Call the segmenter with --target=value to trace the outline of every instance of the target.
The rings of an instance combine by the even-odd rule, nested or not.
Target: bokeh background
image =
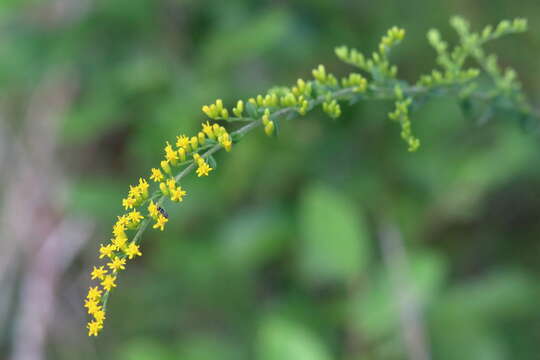
[[[266,138],[261,132],[249,136],[230,153],[217,155],[219,166],[207,179],[187,178],[182,185],[190,192],[181,206],[165,206],[171,217],[166,231],[145,233],[141,258],[129,264],[111,298],[105,328],[98,338],[87,338],[82,304],[100,243],[107,241],[126,189],[160,160],[164,141],[184,132],[193,133],[203,119],[200,107],[221,97],[227,105],[260,93],[275,85],[288,85],[321,63],[339,76],[351,70],[334,58],[333,47],[342,43],[370,52],[386,29],[396,24],[407,29],[406,41],[392,54],[402,77],[411,81],[434,67],[433,52],[424,38],[428,28],[438,27],[449,40],[456,40],[447,22],[451,15],[464,14],[476,28],[507,18],[528,17],[529,33],[500,40],[488,48],[499,53],[502,64],[515,67],[534,106],[540,87],[540,3],[536,0],[430,1],[360,1],[50,0],[1,0],[0,11],[0,359],[234,360],[471,359],[537,359],[540,336],[540,166],[539,137],[531,127],[500,115],[482,122],[464,116],[454,100],[436,100],[413,114],[413,125],[423,144],[418,153],[410,154],[400,139],[398,127],[385,118],[393,104],[378,102],[346,107],[339,121],[331,121],[318,111],[283,126],[279,139]]]

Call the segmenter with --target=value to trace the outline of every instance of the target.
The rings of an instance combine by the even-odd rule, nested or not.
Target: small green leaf
[[[274,126],[274,131],[273,135],[274,137],[278,137],[280,134],[280,119],[276,119],[278,118],[274,119],[273,118]]]
[[[217,162],[214,157],[215,156],[212,155],[208,156],[208,162],[211,168],[212,167],[213,169],[217,169]]]

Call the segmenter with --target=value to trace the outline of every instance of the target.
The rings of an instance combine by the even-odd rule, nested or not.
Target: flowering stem
[[[521,32],[526,29],[526,22],[521,19],[501,22],[494,31],[491,27],[485,28],[481,34],[470,33],[468,25],[463,19],[453,18],[452,23],[460,36],[460,42],[450,53],[436,30],[428,32],[428,39],[437,52],[437,61],[442,67],[420,77],[418,83],[412,83],[396,78],[397,67],[389,63],[388,56],[391,49],[402,40],[405,30],[394,27],[383,36],[378,51],[367,57],[357,50],[341,46],[335,50],[337,56],[343,61],[356,67],[366,73],[373,79],[369,81],[361,74],[354,72],[339,80],[321,65],[312,71],[314,79],[306,81],[299,78],[294,86],[278,88],[244,102],[240,99],[232,110],[232,117],[220,98],[213,104],[203,106],[202,111],[212,120],[239,124],[236,131],[230,133],[218,123],[202,123],[202,131],[190,138],[185,135],[177,136],[176,150],[167,142],[165,149],[165,160],[161,161],[161,167],[166,176],[158,169],[152,168],[150,179],[159,183],[159,189],[149,196],[147,179],[139,178],[139,185],[131,186],[128,195],[122,202],[126,210],[136,208],[131,213],[120,216],[113,228],[114,239],[109,244],[100,246],[100,258],[106,256],[112,260],[108,265],[112,271],[109,275],[102,267],[94,268],[91,277],[100,279],[104,295],[99,287],[90,288],[84,304],[94,319],[88,323],[89,335],[97,335],[102,327],[108,300],[119,270],[123,270],[127,257],[141,256],[138,244],[153,218],[156,222],[153,227],[162,230],[169,217],[161,207],[167,197],[178,203],[186,193],[176,183],[195,170],[198,176],[206,176],[213,169],[215,161],[212,155],[222,149],[231,150],[233,143],[237,143],[248,133],[261,126],[269,137],[277,133],[280,119],[288,120],[305,115],[320,104],[325,113],[334,119],[341,115],[340,101],[348,100],[350,105],[358,101],[378,100],[395,101],[395,110],[387,115],[389,119],[398,122],[401,128],[401,138],[407,143],[409,151],[416,151],[421,142],[413,135],[409,113],[435,97],[460,97],[466,111],[472,101],[485,105],[484,116],[491,114],[495,109],[510,109],[522,117],[539,117],[537,113],[528,104],[512,69],[504,70],[498,66],[494,56],[485,54],[481,47],[485,42],[507,34]],[[481,72],[474,68],[464,68],[465,61],[472,56],[479,62],[484,73],[491,78],[494,87],[489,91],[483,92],[475,80]],[[128,246],[125,230],[136,229],[136,233]],[[137,208],[148,205],[148,216],[141,215]],[[172,167],[180,169],[174,177]]]
[[[231,134],[234,139],[239,139],[262,124],[262,120],[250,120],[250,122],[232,133]],[[149,218],[145,218],[142,222],[134,236],[132,242],[138,244],[144,232],[152,220]],[[174,177],[177,182],[186,176],[194,170],[197,165],[193,161]],[[203,158],[207,158],[223,148],[221,144],[217,143],[200,156]],[[272,118],[277,118],[297,110],[293,107],[287,107],[273,113]],[[354,89],[352,88],[345,88],[334,92],[332,96],[336,98],[345,96],[353,93]],[[107,304],[109,299],[110,291],[106,291],[102,298],[103,310],[106,311]],[[325,97],[321,96],[314,100],[312,106],[316,106],[324,101]],[[162,205],[166,198],[166,195],[161,195],[155,204],[158,206]],[[124,259],[127,255],[126,254],[119,256]]]
[[[234,118],[234,121],[248,121],[249,123],[241,127],[230,134],[236,142],[254,129],[262,125],[262,119],[255,120],[247,117],[245,118]],[[396,98],[392,88],[386,88],[374,86],[373,89],[376,94],[374,97],[367,94],[359,94],[360,99],[373,99],[388,100]],[[421,86],[407,86],[403,88],[403,92],[411,97],[420,96],[425,93],[429,92],[429,88]],[[354,87],[346,87],[330,93],[330,96],[335,99],[342,99],[348,96],[356,94]],[[189,161],[187,166],[174,177],[175,181],[177,182],[194,171],[197,165],[194,161]],[[133,239],[133,243],[138,244],[144,232],[152,220],[146,217],[141,223]],[[286,107],[275,112],[271,115],[272,119],[276,119],[290,113],[298,112],[296,107]],[[200,156],[206,159],[223,148],[220,143],[216,143]],[[310,109],[324,102],[328,95],[321,95],[311,101]],[[440,86],[441,91],[440,96],[453,95],[452,89],[456,86]],[[107,291],[103,297],[103,309],[106,310],[108,299],[111,291]],[[156,205],[158,206],[162,205],[167,196],[165,195],[152,196],[158,198]],[[127,256],[122,254],[121,259]]]
[[[231,133],[236,142],[244,136],[262,124],[262,119],[254,120],[251,118],[235,118],[234,121],[249,121],[249,123],[241,127],[237,130]],[[330,93],[332,98],[339,99],[355,94],[355,87],[347,87]],[[134,236],[133,241],[135,244],[139,243],[143,233],[151,222],[151,218],[147,218],[142,221],[140,226]],[[193,171],[196,167],[196,162],[190,161],[188,165],[174,177],[175,181],[179,181]],[[427,87],[411,86],[409,87],[404,87],[404,92],[412,96],[419,95],[429,90]],[[272,114],[272,119],[276,119],[290,113],[298,112],[296,107],[287,107],[277,111]],[[216,143],[200,156],[206,159],[223,148],[222,144]],[[327,97],[322,95],[312,101],[310,109],[324,102]],[[392,89],[388,89],[388,93],[378,99],[391,99],[395,98]],[[103,297],[103,309],[106,310],[108,300],[110,291],[107,291]],[[162,205],[166,198],[166,195],[161,195],[156,202],[157,207]],[[446,95],[452,92],[445,91],[442,95]],[[372,98],[363,94],[362,96]],[[127,257],[124,254],[122,258]]]

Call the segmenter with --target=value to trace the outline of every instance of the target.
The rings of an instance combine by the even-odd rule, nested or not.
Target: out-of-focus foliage
[[[159,160],[163,142],[182,132],[194,132],[203,117],[199,108],[221,96],[226,104],[308,75],[307,70],[322,62],[339,75],[349,70],[333,56],[334,45],[347,44],[366,51],[376,47],[381,33],[395,24],[406,29],[408,40],[391,55],[403,77],[413,81],[434,66],[435,53],[426,41],[427,30],[436,27],[449,34],[448,17],[461,13],[477,28],[504,18],[527,17],[530,32],[489,45],[503,63],[515,68],[533,102],[540,86],[536,57],[540,52],[540,9],[537,1],[466,1],[444,2],[423,0],[382,2],[332,1],[230,1],[132,0],[28,1],[0,1],[0,97],[7,125],[18,130],[25,113],[24,103],[41,83],[59,75],[69,79],[76,95],[61,119],[61,155],[57,163],[69,175],[63,194],[72,212],[96,220],[99,230],[65,277],[62,289],[79,289],[80,298],[68,299],[48,337],[48,356],[53,359],[185,359],[189,360],[236,359],[407,359],[395,292],[380,251],[379,224],[388,220],[400,227],[407,251],[411,280],[422,308],[429,349],[435,359],[531,359],[536,358],[540,318],[536,299],[539,295],[540,177],[537,127],[523,119],[521,126],[503,113],[484,118],[466,116],[455,102],[436,100],[411,117],[422,147],[414,154],[406,152],[386,114],[393,110],[393,103],[369,103],[346,107],[337,122],[330,121],[320,112],[294,122],[284,123],[277,140],[258,135],[248,137],[231,154],[219,154],[219,165],[212,177],[199,181],[185,180],[190,192],[181,206],[166,208],[172,220],[168,229],[159,235],[146,233],[142,257],[119,279],[122,289],[110,297],[108,326],[97,340],[87,338],[80,303],[86,289],[86,272],[120,207],[125,188]],[[13,324],[6,323],[0,351],[9,353]]]
[[[307,281],[316,284],[332,283],[345,284],[351,281],[366,270],[366,264],[371,254],[369,240],[369,236],[366,231],[362,213],[338,193],[323,187],[312,185],[305,189],[300,209],[300,227],[302,243],[298,250],[301,270]]]

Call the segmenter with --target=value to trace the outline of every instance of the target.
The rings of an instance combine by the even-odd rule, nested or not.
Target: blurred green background
[[[423,144],[418,153],[408,153],[399,136],[399,128],[385,118],[393,105],[382,101],[344,107],[344,115],[334,123],[318,111],[283,126],[279,139],[266,138],[261,131],[249,136],[231,152],[217,155],[219,166],[208,178],[187,178],[183,183],[189,194],[180,206],[166,205],[171,220],[163,233],[146,232],[140,258],[129,264],[110,300],[105,328],[98,338],[87,338],[82,303],[100,243],[106,242],[128,186],[160,161],[163,143],[181,133],[194,133],[203,119],[200,107],[221,97],[228,106],[278,85],[289,85],[321,63],[339,76],[351,70],[333,56],[333,46],[346,44],[370,53],[386,29],[396,24],[408,30],[405,41],[392,55],[401,77],[412,81],[435,66],[433,53],[424,36],[429,28],[438,27],[447,39],[456,40],[447,22],[455,13],[467,17],[476,29],[506,18],[527,17],[531,28],[528,33],[499,40],[488,47],[500,55],[501,64],[515,66],[533,103],[540,88],[540,4],[537,0],[509,1],[324,1],[62,0],[40,1],[1,0],[0,11],[0,359],[236,360],[429,359],[459,360],[538,359],[540,335],[540,265],[540,177],[538,136],[525,125],[499,115],[484,123],[464,117],[454,100],[436,100],[413,114],[413,125]]]

